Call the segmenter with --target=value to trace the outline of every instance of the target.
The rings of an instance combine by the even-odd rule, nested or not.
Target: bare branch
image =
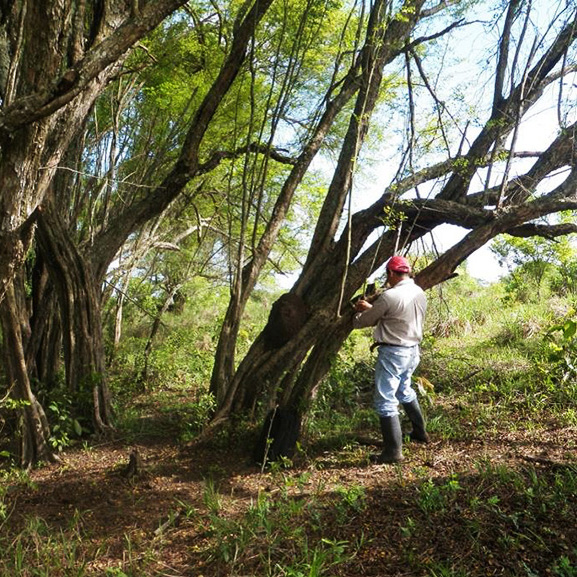
[[[427,18],[437,14],[442,11],[447,9],[452,6],[455,6],[459,4],[459,0],[443,0],[436,5],[430,8],[422,10],[421,15],[423,18]]]
[[[521,0],[513,0],[509,3],[503,31],[499,45],[499,53],[495,78],[493,102],[493,108],[492,117],[497,114],[504,99],[503,91],[506,71],[508,67],[508,56],[511,39],[511,30]]]
[[[448,26],[440,31],[430,35],[416,38],[405,46],[403,50],[414,50],[414,48],[424,43],[441,37],[445,35],[452,30],[463,26],[467,24],[464,19],[462,19],[452,23]]]
[[[212,154],[209,160],[203,163],[199,164],[197,175],[205,174],[213,170],[224,160],[237,158],[249,152],[261,154],[266,156],[282,164],[291,165],[296,165],[297,159],[284,155],[278,150],[264,144],[253,143],[246,146],[239,147],[233,151],[217,151]]]
[[[522,237],[524,238],[538,236],[553,240],[559,237],[577,233],[577,224],[569,223],[565,223],[553,225],[546,225],[533,223],[529,223],[514,228],[507,231],[507,234],[518,237]]]

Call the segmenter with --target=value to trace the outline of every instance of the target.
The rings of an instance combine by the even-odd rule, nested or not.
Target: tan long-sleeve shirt
[[[425,292],[410,278],[406,278],[381,294],[370,309],[356,314],[353,321],[354,328],[362,328],[370,326],[375,326],[373,334],[375,341],[392,345],[413,346],[422,342],[424,319],[427,307]]]

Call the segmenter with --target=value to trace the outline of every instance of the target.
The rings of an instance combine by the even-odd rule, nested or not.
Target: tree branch
[[[507,234],[518,237],[526,238],[529,237],[538,236],[553,240],[558,237],[577,233],[577,224],[569,223],[565,223],[553,225],[546,225],[533,223],[529,223],[514,228],[507,231]]]
[[[265,144],[257,143],[253,143],[248,145],[240,147],[233,151],[215,151],[208,160],[198,165],[197,175],[205,174],[216,168],[223,160],[237,158],[248,152],[259,153],[263,155],[267,155],[272,159],[282,164],[291,165],[296,165],[297,159],[281,154],[280,150],[275,149]]]
[[[138,14],[129,19],[101,42],[90,49],[75,66],[64,71],[52,90],[29,95],[17,100],[0,112],[0,131],[12,132],[23,126],[47,117],[68,104],[84,91],[89,84],[109,67],[121,60],[134,45],[168,16],[184,4],[188,0],[157,0],[146,4]]]

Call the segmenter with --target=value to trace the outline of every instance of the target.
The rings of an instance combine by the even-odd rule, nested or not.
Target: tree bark
[[[37,251],[34,266],[30,275],[31,293],[30,337],[26,347],[26,363],[29,372],[38,382],[42,383],[45,389],[50,390],[56,385],[61,363],[60,363],[62,340],[61,328],[57,301],[53,285],[50,281],[47,267],[39,251]]]
[[[105,376],[105,365],[100,304],[100,288],[94,276],[89,263],[78,250],[69,233],[56,214],[54,206],[50,203],[45,203],[40,211],[38,231],[38,243],[43,256],[48,265],[52,282],[56,288],[61,316],[66,382],[68,389],[78,398],[92,398],[92,407],[86,404],[83,408],[83,417],[91,418],[96,431],[101,434],[108,432],[113,426],[111,399]]]
[[[14,288],[11,282],[7,287],[4,300],[0,303],[0,318],[3,336],[4,353],[12,398],[19,403],[18,410],[21,416],[20,423],[20,461],[22,466],[29,467],[39,461],[54,462],[56,458],[49,444],[50,432],[47,420],[43,410],[32,391],[29,376],[27,371],[22,330],[23,323],[27,323],[27,317],[18,306]]]
[[[69,19],[83,5],[69,0],[54,3],[50,0],[38,0],[32,3],[17,0],[6,9],[0,26],[6,34],[0,34],[0,53],[6,57],[8,72],[0,81],[2,104],[0,112],[0,301],[15,271],[22,263],[31,241],[30,222],[35,209],[43,200],[55,170],[65,150],[84,120],[95,99],[118,70],[117,66],[136,43],[187,0],[160,0],[148,3],[135,13],[131,2],[113,3],[84,16],[80,13]]]

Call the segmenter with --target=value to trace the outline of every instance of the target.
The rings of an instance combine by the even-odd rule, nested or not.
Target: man
[[[379,417],[384,446],[383,451],[376,461],[380,463],[395,463],[402,460],[402,434],[398,409],[399,402],[403,407],[413,426],[410,438],[426,444],[429,440],[415,390],[411,386],[411,377],[420,362],[419,345],[422,339],[424,318],[426,311],[427,303],[424,291],[410,277],[411,268],[409,263],[404,257],[394,256],[388,262],[386,267],[388,288],[372,304],[362,299],[355,304],[354,329],[375,326],[373,334],[378,348],[378,357],[375,369],[375,408]]]

